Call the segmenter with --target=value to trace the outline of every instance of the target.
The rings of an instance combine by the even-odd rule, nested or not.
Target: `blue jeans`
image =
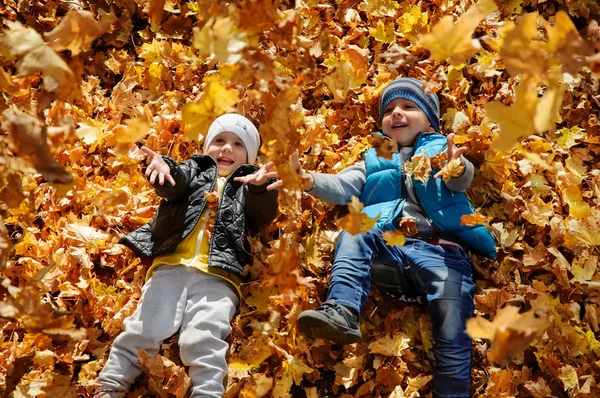
[[[369,294],[371,282],[371,266],[374,262],[389,267],[405,295],[409,297],[425,296],[432,323],[434,342],[433,354],[436,360],[433,382],[433,397],[469,397],[471,372],[471,338],[464,332],[466,320],[474,314],[474,286],[470,259],[463,249],[457,246],[445,246],[433,245],[417,239],[406,239],[405,246],[387,246],[379,229],[375,228],[366,233],[354,235],[344,232],[339,237],[331,273],[330,284],[327,299],[334,299],[338,303],[354,309],[360,314]]]

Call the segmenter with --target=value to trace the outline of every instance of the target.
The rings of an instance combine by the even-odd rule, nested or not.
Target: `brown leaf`
[[[65,50],[69,50],[73,56],[75,56],[90,49],[93,41],[109,30],[116,20],[115,14],[103,15],[98,22],[96,21],[92,12],[84,10],[70,10],[52,31],[44,33],[45,38],[53,49],[59,52]]]
[[[43,80],[43,87],[47,92],[55,94],[60,98],[64,100],[70,100],[81,94],[74,73],[58,54],[50,47],[46,43],[38,33],[32,28],[23,26],[20,22],[5,21],[12,30],[4,32],[4,35],[0,39],[0,52],[4,47],[12,57],[19,58],[18,69],[18,76],[29,76],[41,72]]]
[[[393,159],[393,154],[398,152],[398,143],[394,140],[383,136],[379,134],[373,134],[369,136],[370,145],[376,150],[377,156],[390,160]]]
[[[2,124],[2,128],[8,132],[12,142],[18,154],[29,161],[33,166],[37,170],[50,182],[55,182],[65,184],[71,183],[73,179],[72,175],[59,163],[54,158],[50,153],[50,149],[46,139],[46,126],[40,120],[29,114],[18,110],[8,109],[3,112],[5,120]]]

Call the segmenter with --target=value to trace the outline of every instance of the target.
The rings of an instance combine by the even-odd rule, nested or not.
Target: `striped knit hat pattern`
[[[435,93],[426,93],[423,89],[423,81],[413,78],[407,78],[403,77],[395,80],[388,84],[383,91],[380,97],[379,103],[380,123],[383,118],[385,109],[393,100],[401,98],[412,101],[424,112],[435,131],[439,131],[440,113],[440,105],[438,97]]]

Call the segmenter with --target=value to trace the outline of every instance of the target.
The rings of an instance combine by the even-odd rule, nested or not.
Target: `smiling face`
[[[236,134],[229,132],[224,132],[217,135],[207,148],[205,153],[210,156],[216,161],[218,166],[219,176],[225,177],[232,173],[238,166],[247,163],[247,152],[243,142]]]
[[[403,98],[399,98],[390,102],[384,111],[382,122],[382,130],[385,135],[398,142],[399,146],[404,147],[413,145],[417,135],[421,132],[432,132],[434,131],[425,113],[412,101]]]

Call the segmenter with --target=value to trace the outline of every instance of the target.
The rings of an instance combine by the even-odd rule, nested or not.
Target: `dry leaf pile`
[[[431,329],[425,308],[397,303],[374,290],[363,315],[363,342],[344,348],[300,336],[295,325],[299,312],[317,305],[324,295],[338,227],[361,231],[373,222],[359,215],[362,204],[354,200],[345,219],[333,207],[296,192],[302,181],[291,165],[293,150],[299,147],[305,169],[335,173],[360,159],[376,127],[377,99],[384,85],[400,75],[419,78],[442,99],[442,131],[456,134],[455,143],[465,147],[478,170],[469,194],[479,213],[462,221],[466,224],[485,222],[498,238],[499,255],[495,262],[475,257],[477,315],[467,329],[474,339],[473,390],[475,396],[600,397],[599,272],[600,220],[600,7],[595,0],[363,0],[231,0],[90,0],[3,1],[0,5],[0,122],[0,296],[0,395],[16,397],[88,397],[123,320],[135,310],[147,266],[116,242],[119,237],[152,219],[158,200],[141,172],[144,158],[133,143],[141,141],[154,150],[181,161],[199,150],[209,123],[222,112],[241,111],[260,125],[262,161],[273,160],[289,193],[281,195],[279,219],[253,245],[256,260],[246,271],[258,281],[244,286],[246,296],[232,334],[227,397],[408,397],[429,396],[433,362]],[[130,396],[183,396],[189,385],[174,336],[155,359],[140,351],[145,375],[136,382]],[[456,164],[425,158],[412,161],[410,172],[424,181],[443,168],[447,179],[460,172]],[[385,237],[390,244],[401,244],[415,227],[407,224],[402,232]],[[389,157],[389,144],[377,142],[381,155]]]

